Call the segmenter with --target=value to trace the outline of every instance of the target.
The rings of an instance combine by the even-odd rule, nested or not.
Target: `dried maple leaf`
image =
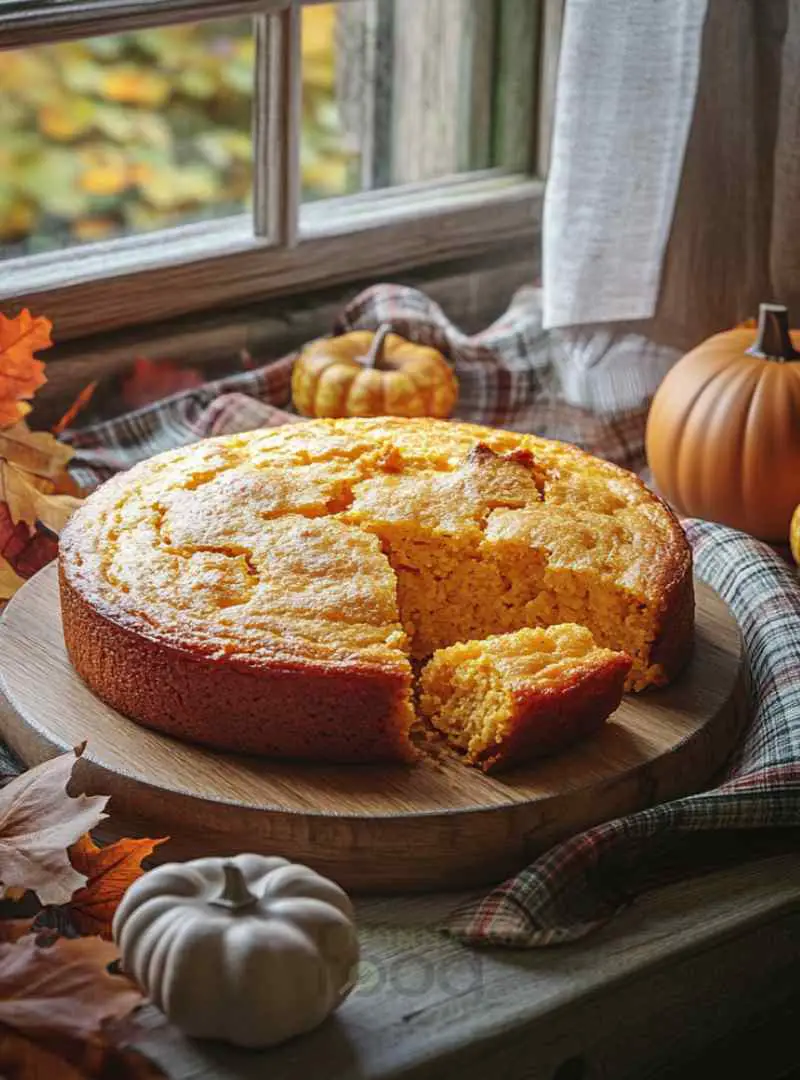
[[[66,466],[75,451],[60,443],[50,433],[30,431],[24,422],[0,430],[0,602],[9,600],[25,580],[57,555],[57,535],[80,502],[79,490],[66,471]]]
[[[0,431],[0,458],[6,459],[25,471],[50,480],[58,486],[65,472],[66,467],[75,452],[70,446],[60,442],[49,432],[32,432],[23,421]]]
[[[90,836],[84,835],[69,849],[69,856],[74,868],[88,879],[85,886],[77,890],[68,904],[72,923],[80,934],[97,934],[110,939],[112,920],[117,907],[128,887],[144,873],[140,863],[165,839],[123,839],[102,848],[94,844]]]
[[[105,1022],[124,1017],[144,1001],[143,993],[126,977],[109,973],[107,967],[119,957],[115,945],[95,937],[56,940],[52,946],[40,947],[30,935],[15,943],[0,943],[0,1022],[29,1035],[62,1033],[85,1038],[100,1032]]]
[[[0,604],[10,599],[24,583],[25,579],[18,574],[16,572],[6,560],[0,557]]]
[[[0,459],[0,503],[6,503],[13,523],[23,522],[32,526],[39,522],[54,533],[59,533],[77,507],[81,504],[81,500],[71,495],[53,493],[52,482],[25,471],[9,461]]]
[[[38,350],[52,346],[50,334],[53,325],[45,317],[33,317],[27,309],[23,309],[17,317],[10,319],[0,313],[0,427],[13,425],[30,411],[31,406],[27,403],[46,381],[43,363],[35,358],[34,353]]]
[[[57,423],[52,427],[52,434],[55,436],[60,434],[68,428],[79,414],[89,403],[98,385],[98,380],[94,380],[82,389],[75,399]]]
[[[85,885],[85,877],[70,864],[67,849],[105,817],[106,797],[81,795],[70,798],[66,790],[77,757],[83,749],[79,748],[50,760],[17,777],[0,790],[0,881],[5,886],[23,886],[35,892],[42,904],[60,904],[68,902],[75,891]]]
[[[107,1040],[94,1038],[87,1040],[72,1038],[62,1034],[53,1038],[33,1040],[0,1024],[0,1075],[6,1080],[112,1080],[157,1080],[166,1076],[158,1067],[135,1049],[110,1045]]]

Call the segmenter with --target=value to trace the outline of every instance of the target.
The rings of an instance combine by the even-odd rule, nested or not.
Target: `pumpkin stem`
[[[365,367],[379,369],[383,359],[383,355],[385,340],[387,336],[391,331],[391,327],[389,323],[382,323],[374,335],[370,349],[364,360]]]
[[[248,907],[257,902],[257,897],[250,891],[240,868],[231,861],[226,861],[223,865],[224,881],[220,894],[209,902],[233,911]]]
[[[791,339],[787,307],[783,305],[770,303],[761,303],[759,309],[759,319],[757,335],[754,343],[747,351],[751,356],[783,362],[797,360],[800,355],[795,349]]]

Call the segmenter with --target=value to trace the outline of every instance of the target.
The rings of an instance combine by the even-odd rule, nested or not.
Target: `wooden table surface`
[[[153,1028],[137,1045],[157,1060],[174,1080],[428,1080],[576,1080],[691,1077],[764,1080],[785,1076],[800,1060],[792,1021],[800,1018],[800,855],[788,854],[763,859],[653,891],[586,941],[542,950],[468,950],[441,934],[435,926],[458,899],[452,895],[359,901],[363,969],[357,989],[336,1015],[313,1034],[267,1052],[243,1052],[165,1032],[159,1015],[151,1008],[145,1019]]]

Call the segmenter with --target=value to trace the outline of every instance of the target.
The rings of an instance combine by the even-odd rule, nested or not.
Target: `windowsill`
[[[511,241],[538,241],[544,184],[510,175],[488,175],[396,191],[309,204],[301,214],[301,238],[294,246],[278,247],[254,237],[247,217],[191,225],[146,235],[0,263],[0,309],[12,311],[22,303],[47,314],[58,328],[60,341],[136,324],[151,323],[214,308],[371,277],[383,276],[438,262],[498,252]]]

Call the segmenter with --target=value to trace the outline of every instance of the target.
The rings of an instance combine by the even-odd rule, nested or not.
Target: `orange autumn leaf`
[[[27,414],[31,407],[28,403],[35,393],[46,381],[43,362],[35,358],[35,351],[52,346],[50,334],[53,325],[45,317],[33,317],[27,309],[23,309],[17,317],[9,319],[0,313],[0,428],[14,424]]]
[[[75,452],[71,447],[57,440],[53,434],[43,431],[31,431],[23,420],[14,425],[0,430],[0,458],[30,475],[29,480],[45,495],[66,494],[78,497],[82,495],[80,487],[70,476],[67,467]]]
[[[165,839],[122,839],[103,848],[97,846],[88,834],[81,837],[68,851],[73,868],[88,879],[85,885],[76,891],[68,905],[73,926],[80,934],[97,934],[110,939],[112,920],[117,907],[127,889],[144,873],[140,863]]]
[[[6,505],[14,524],[23,522],[33,527],[38,522],[55,534],[59,534],[74,511],[82,501],[73,495],[57,494],[54,483],[46,478],[40,478],[11,462],[0,458],[0,504]]]
[[[72,1038],[60,1033],[55,1037],[31,1039],[0,1024],[0,1076],[7,1080],[98,1080],[155,1080],[166,1077],[159,1067],[133,1048],[113,1045],[104,1038],[93,1037],[89,1039]]]
[[[75,452],[71,447],[59,442],[51,433],[40,431],[31,431],[24,421],[0,430],[0,457],[12,463],[21,469],[42,479],[52,480],[54,491],[62,483],[67,467]]]
[[[60,419],[52,429],[52,435],[58,436],[71,425],[74,420],[90,401],[98,385],[98,380],[94,380],[85,386],[80,392]]]

